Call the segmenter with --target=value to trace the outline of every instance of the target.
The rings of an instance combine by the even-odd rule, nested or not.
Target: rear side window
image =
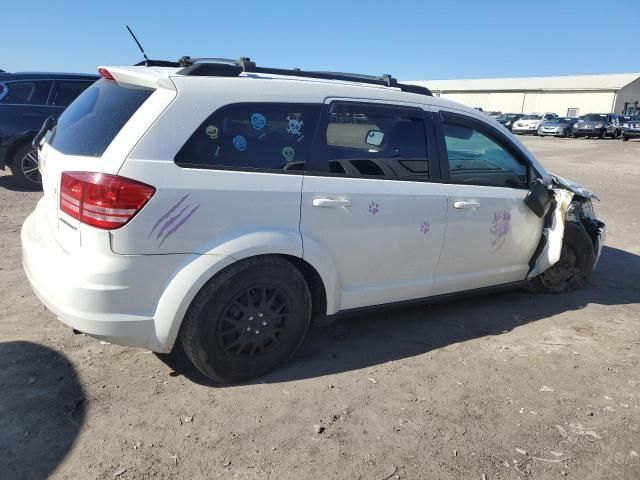
[[[61,80],[54,83],[54,87],[51,95],[50,102],[51,105],[67,107],[70,104],[85,90],[92,84],[92,82],[82,81],[65,81]]]
[[[228,105],[216,111],[199,126],[175,157],[175,163],[183,167],[196,168],[218,168],[303,171],[320,113],[320,105],[310,104],[276,103],[242,103]]]
[[[111,80],[101,79],[86,90],[68,107],[60,117],[49,142],[54,148],[64,154],[95,157],[101,156],[121,129],[153,92],[153,89],[125,84],[119,84]]]
[[[8,82],[6,85],[7,92],[0,98],[0,103],[6,104],[27,105],[38,105],[42,106],[46,105],[53,81],[16,81],[14,82]]]
[[[428,178],[428,169],[427,148],[424,119],[424,113],[420,110],[388,106],[341,103],[332,104],[325,136],[326,140],[326,159],[330,173],[354,177],[380,177],[407,180],[424,180]]]

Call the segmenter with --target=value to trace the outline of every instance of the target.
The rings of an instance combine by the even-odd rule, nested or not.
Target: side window
[[[52,83],[51,81],[17,81],[13,82],[9,82],[5,85],[8,91],[1,99],[0,103],[7,104],[34,105],[45,105],[48,98]]]
[[[355,177],[362,176],[371,176],[412,180],[423,180],[428,178],[428,159],[423,111],[381,106],[369,106],[356,104],[334,103],[331,108],[326,133],[326,158],[331,173]]]
[[[320,113],[321,106],[312,104],[266,103],[243,103],[227,105],[218,110],[208,117],[196,130],[175,157],[175,163],[183,167],[198,168],[213,168],[217,167],[246,169],[303,171]]]
[[[477,129],[465,125],[443,122],[443,128],[448,158],[450,180],[457,183],[465,183],[505,187],[523,187],[527,185],[527,167],[495,140]]]
[[[78,81],[56,81],[49,101],[50,105],[61,106],[66,107],[72,102],[87,88],[92,84],[92,82]]]

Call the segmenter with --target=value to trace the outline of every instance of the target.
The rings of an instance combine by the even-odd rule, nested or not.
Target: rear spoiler
[[[155,89],[160,89],[175,90],[175,86],[168,76],[166,72],[153,68],[138,66],[128,66],[124,67],[112,66],[99,66],[98,70],[101,76],[104,78],[118,82],[147,87]],[[165,68],[173,74],[174,68],[160,67],[158,68]]]

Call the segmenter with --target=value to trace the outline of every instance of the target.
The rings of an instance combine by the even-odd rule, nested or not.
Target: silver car
[[[572,134],[572,127],[577,122],[577,118],[569,117],[561,117],[548,120],[542,123],[538,128],[538,136],[549,136],[570,137]]]

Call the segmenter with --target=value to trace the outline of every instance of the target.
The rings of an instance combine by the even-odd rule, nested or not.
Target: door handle
[[[479,202],[471,201],[455,201],[453,205],[454,208],[459,209],[477,208],[481,207]]]
[[[347,199],[318,198],[314,198],[312,202],[313,206],[316,207],[328,208],[347,207],[351,205],[351,201]]]

